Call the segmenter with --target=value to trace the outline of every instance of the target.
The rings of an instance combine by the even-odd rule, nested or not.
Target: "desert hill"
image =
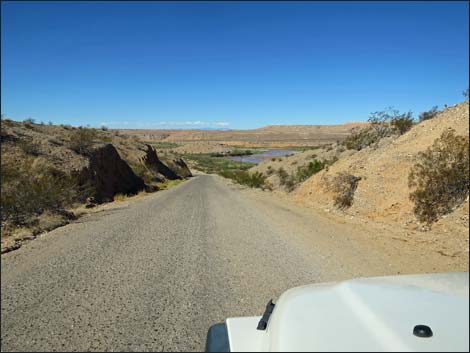
[[[120,129],[119,132],[130,135],[137,136],[143,141],[156,142],[170,142],[187,144],[190,143],[215,143],[233,146],[259,147],[264,147],[268,146],[273,147],[296,146],[316,145],[328,143],[343,139],[350,134],[351,130],[366,124],[359,122],[334,125],[273,125],[251,130],[174,130],[128,129]]]
[[[423,121],[401,136],[395,139],[384,139],[375,147],[368,147],[344,158],[340,158],[336,163],[314,175],[303,183],[296,191],[294,196],[296,200],[311,206],[334,212],[333,200],[332,195],[325,186],[325,181],[342,171],[360,178],[355,191],[353,205],[343,213],[372,221],[390,223],[405,227],[417,228],[416,219],[413,213],[413,205],[409,198],[411,190],[408,186],[408,175],[414,163],[419,152],[426,150],[446,130],[450,128],[454,129],[458,135],[469,136],[469,105],[467,101],[448,108],[439,113],[436,117]],[[453,230],[461,234],[468,233],[468,202],[452,214],[439,221],[437,225],[444,224]]]
[[[53,225],[41,226],[43,220],[52,220],[58,225],[75,216],[69,210],[80,205],[91,207],[97,204],[113,200],[116,195],[133,195],[143,191],[156,191],[169,180],[184,179],[192,174],[182,159],[170,153],[157,153],[155,149],[135,138],[104,129],[78,128],[66,125],[58,126],[54,125],[36,124],[32,121],[18,122],[2,118],[1,133],[1,149],[2,161],[1,176],[2,244],[8,235],[14,233],[19,229],[28,228],[36,234],[41,230],[53,228]]]

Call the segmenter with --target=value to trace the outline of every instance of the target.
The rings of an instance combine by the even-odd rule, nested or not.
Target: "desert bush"
[[[360,150],[376,143],[386,137],[394,135],[400,135],[405,133],[413,126],[414,122],[412,115],[412,112],[402,113],[390,107],[383,111],[372,112],[369,117],[368,121],[370,124],[368,127],[360,129],[356,129],[341,143],[348,149]]]
[[[358,151],[370,146],[380,140],[381,138],[379,134],[373,127],[365,127],[367,128],[353,130],[351,134],[345,138],[342,144],[348,149],[353,149]]]
[[[22,149],[25,154],[34,156],[38,156],[40,153],[40,149],[39,144],[36,143],[30,140],[18,140],[17,145]]]
[[[334,193],[334,205],[340,209],[344,209],[349,207],[352,205],[355,191],[357,188],[358,183],[362,178],[343,172],[341,172],[336,175],[327,181],[326,186],[328,190]]]
[[[16,225],[28,225],[34,217],[39,215],[46,211],[59,213],[63,211],[65,207],[88,196],[90,189],[80,189],[77,184],[75,177],[64,173],[54,168],[41,158],[26,157],[20,161],[3,161],[1,172],[1,201],[2,221],[8,221]]]
[[[277,173],[279,177],[281,184],[284,184],[285,180],[289,177],[289,175],[282,166],[277,171]]]
[[[306,166],[298,167],[296,175],[296,179],[297,183],[303,182],[304,181],[314,174],[318,173],[320,171],[325,167],[326,163],[323,162],[315,159],[314,161],[308,163]]]
[[[237,171],[231,172],[227,171],[220,174],[225,177],[233,179],[236,182],[242,185],[246,185],[253,188],[265,188],[265,183],[266,177],[260,172],[250,173],[247,171]]]
[[[28,119],[24,119],[23,122],[26,124],[30,124],[28,125],[33,124],[35,123],[35,119],[31,118],[26,118]]]
[[[100,127],[102,131],[108,131],[109,130],[107,126],[103,125]]]
[[[410,198],[414,203],[414,213],[420,221],[431,223],[440,217],[452,211],[452,209],[460,204],[465,200],[469,193],[469,137],[456,135],[455,130],[448,129],[425,151],[418,154],[417,161],[410,171],[409,178],[409,187],[415,190],[410,194]]]
[[[285,187],[286,190],[290,192],[291,191],[295,188],[296,183],[295,182],[295,176],[289,175],[285,169],[281,167],[280,167],[277,172],[278,176],[279,176],[280,184]]]
[[[414,122],[411,111],[406,113],[401,113],[397,110],[392,107],[390,107],[383,111],[375,112],[371,113],[368,120],[377,133],[379,139],[386,137],[390,135],[390,127],[394,130],[400,134],[402,134],[409,130],[412,126]]]
[[[467,89],[462,92],[463,96],[467,99],[469,99],[470,93],[470,89],[467,88]]]
[[[91,129],[80,127],[71,134],[69,148],[79,154],[85,155],[89,155],[91,153],[94,140],[96,136],[96,131],[93,129]]]
[[[407,112],[409,113],[402,114],[401,116],[393,118],[391,121],[391,126],[396,129],[399,133],[401,135],[405,133],[411,129],[414,123],[414,120],[411,112]]]
[[[268,176],[271,176],[274,172],[274,168],[273,170],[272,166],[268,166],[267,169],[267,171],[266,172]]]
[[[420,113],[419,118],[419,120],[420,122],[434,118],[439,112],[438,110],[438,106],[434,106],[428,111],[427,111]]]

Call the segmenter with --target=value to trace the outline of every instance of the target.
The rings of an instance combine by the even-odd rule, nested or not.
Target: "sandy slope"
[[[367,148],[337,162],[328,169],[316,174],[299,187],[294,196],[295,200],[312,207],[335,214],[341,218],[352,216],[358,218],[364,222],[375,222],[386,226],[395,227],[404,234],[409,231],[413,231],[419,228],[412,211],[413,205],[409,199],[408,176],[410,169],[414,163],[417,153],[426,149],[448,128],[454,128],[459,135],[469,135],[469,107],[467,101],[448,108],[433,119],[422,122],[397,139],[384,141],[378,148]],[[439,221],[432,231],[426,237],[440,242],[443,248],[448,248],[447,252],[453,253],[459,253],[468,257],[468,202],[452,214]],[[353,205],[344,212],[335,210],[333,206],[332,195],[325,190],[325,179],[340,172],[346,172],[362,178],[355,193]]]

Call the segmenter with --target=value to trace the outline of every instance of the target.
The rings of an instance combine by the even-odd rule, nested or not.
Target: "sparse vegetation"
[[[17,145],[22,149],[25,154],[33,156],[39,156],[40,152],[40,149],[38,144],[30,140],[18,140]]]
[[[232,157],[243,156],[252,155],[256,152],[252,152],[254,151],[248,149],[246,150],[235,149],[235,150],[227,152],[219,152],[211,153],[210,156],[213,157]]]
[[[22,121],[26,124],[24,125],[27,125],[35,124],[35,119],[31,118],[28,118]]]
[[[420,122],[434,118],[439,112],[438,110],[438,106],[434,106],[428,111],[427,111],[420,113],[419,118],[419,120]]]
[[[289,175],[289,174],[284,168],[280,167],[277,172],[277,173],[279,177],[280,184],[285,187],[286,190],[290,192],[294,189],[295,185],[295,178],[293,175]]]
[[[418,154],[418,159],[416,163],[409,174],[409,186],[415,190],[410,194],[410,199],[415,203],[414,210],[415,214],[420,221],[430,223],[434,222],[440,217],[450,212],[457,206],[464,202],[469,193],[469,136],[457,136],[454,129],[449,129],[442,134],[441,137],[436,140],[432,146],[425,151]]]
[[[260,188],[264,189],[265,187],[266,176],[259,172],[251,173],[247,171],[242,170],[240,171],[222,172],[220,175],[224,177],[232,179],[239,184],[248,186],[252,188]]]
[[[142,163],[136,163],[132,164],[129,164],[132,169],[137,176],[144,180],[145,184],[151,185],[152,183],[156,182],[155,177],[151,171]]]
[[[254,163],[244,162],[237,161],[225,158],[212,157],[211,154],[184,154],[183,157],[186,160],[192,161],[196,164],[198,168],[206,173],[217,174],[224,172],[233,172],[242,170],[246,170],[250,168],[255,165]]]
[[[153,146],[157,149],[169,149],[178,147],[180,146],[176,143],[169,142],[165,142],[161,141],[163,142],[145,142],[143,143],[149,144]]]
[[[357,189],[358,182],[362,179],[361,178],[344,172],[340,172],[326,182],[326,189],[334,193],[334,205],[340,209],[345,209],[351,206],[353,202],[355,190]]]
[[[314,161],[308,163],[306,166],[298,167],[297,172],[295,178],[297,183],[303,182],[304,181],[313,175],[317,173],[323,169],[325,167],[326,163],[318,160],[314,160]]]
[[[177,185],[183,182],[185,180],[183,179],[176,179],[174,180],[167,180],[163,182],[160,182],[156,184],[159,189],[167,189]]]
[[[383,138],[394,135],[400,135],[405,133],[413,126],[414,122],[411,112],[401,113],[397,110],[390,107],[383,111],[375,112],[371,113],[368,120],[370,124],[368,127],[355,131],[343,141],[343,145],[348,149],[360,150],[376,143]]]
[[[1,182],[2,186],[1,201],[2,223],[7,222],[15,226],[30,225],[34,223],[37,216],[47,211],[54,213],[59,213],[64,212],[65,207],[69,206],[74,202],[82,201],[91,194],[89,188],[80,188],[74,177],[58,170],[53,167],[43,158],[26,157],[20,161],[10,160],[3,161],[1,172]]]
[[[92,146],[97,135],[96,130],[88,128],[80,127],[71,134],[69,148],[79,154],[84,155],[89,155],[92,149]]]

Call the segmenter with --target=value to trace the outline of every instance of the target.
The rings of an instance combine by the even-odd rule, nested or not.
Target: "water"
[[[259,163],[266,159],[276,157],[280,157],[294,153],[296,152],[292,150],[276,149],[271,149],[264,152],[257,154],[245,156],[240,156],[226,157],[232,160],[244,162],[249,162],[258,164]]]

